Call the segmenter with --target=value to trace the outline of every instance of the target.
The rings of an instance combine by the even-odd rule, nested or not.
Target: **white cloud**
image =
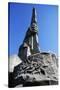
[[[8,61],[9,65],[8,67],[9,67],[8,71],[11,72],[13,72],[15,66],[16,66],[22,62],[22,61],[17,55],[13,55],[9,57],[9,63]]]

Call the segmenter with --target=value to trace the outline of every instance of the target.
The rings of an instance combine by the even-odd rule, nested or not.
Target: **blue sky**
[[[37,12],[38,27],[39,37],[39,43],[41,51],[46,51],[46,52],[48,51],[53,52],[57,54],[58,52],[58,6],[52,5],[47,5],[35,4],[31,4],[15,3],[9,3],[8,8],[8,19],[9,21],[8,25],[9,35],[9,55],[17,54],[18,52],[19,47],[22,43],[24,39],[25,35],[26,32],[29,26],[30,26],[32,13],[32,8],[35,7]]]

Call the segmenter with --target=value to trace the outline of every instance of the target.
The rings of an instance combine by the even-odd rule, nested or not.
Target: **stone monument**
[[[18,64],[20,65],[15,66],[14,69],[13,73],[9,73],[9,87],[14,87],[18,85],[25,87],[23,86],[34,86],[49,85],[57,85],[58,83],[58,60],[55,54],[48,52],[50,53],[46,52],[41,52],[39,48],[38,33],[37,18],[37,16],[35,8],[33,8],[32,13],[32,17],[30,26],[27,31],[26,34],[26,35],[23,41],[22,45],[20,45],[18,53],[18,55],[21,61],[22,62]]]
[[[32,13],[32,17],[30,26],[27,31],[26,34],[26,35],[22,44],[19,48],[19,52],[18,55],[23,61],[26,57],[27,59],[27,56],[38,53],[40,52],[39,47],[38,35],[38,31],[37,20],[37,16],[35,8],[33,8]]]

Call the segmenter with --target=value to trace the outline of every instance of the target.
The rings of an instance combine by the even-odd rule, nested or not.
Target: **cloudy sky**
[[[35,7],[37,12],[38,27],[39,37],[39,43],[41,51],[48,51],[53,52],[57,54],[58,52],[58,6],[48,5],[31,4],[26,4],[20,3],[22,4],[18,3],[9,3],[8,8],[8,16],[9,24],[8,22],[9,29],[8,27],[9,35],[9,55],[17,54],[18,52],[19,47],[22,43],[25,36],[25,34],[29,26],[30,26],[32,13],[32,8]]]

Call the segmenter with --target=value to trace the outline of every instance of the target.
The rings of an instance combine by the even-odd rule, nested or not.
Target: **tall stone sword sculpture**
[[[39,53],[40,52],[39,47],[38,36],[38,32],[37,19],[36,9],[34,8],[33,7],[32,14],[32,18],[30,26],[27,31],[26,34],[26,35],[22,44],[19,48],[18,56],[23,60],[27,59],[28,56],[34,54]]]

